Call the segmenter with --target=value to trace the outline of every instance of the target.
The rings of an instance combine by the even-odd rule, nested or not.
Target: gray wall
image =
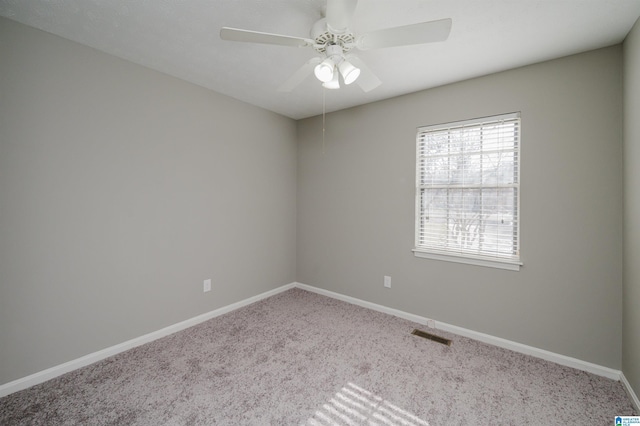
[[[295,269],[296,126],[294,121],[0,17],[0,271],[0,384],[11,381],[294,281]],[[213,292],[203,294],[202,280],[213,278]]]
[[[624,267],[623,308],[623,338],[622,342],[623,372],[637,394],[640,395],[640,241],[640,20],[638,20],[624,43],[624,157]]]
[[[617,369],[621,368],[622,292],[622,46],[615,46],[387,100],[326,115],[325,154],[322,147],[322,117],[315,117],[298,122],[298,247],[297,281],[441,321]],[[525,266],[518,272],[417,258],[412,255],[414,225],[415,131],[420,126],[515,111],[522,112],[521,254]],[[392,289],[383,288],[383,275],[392,275]]]

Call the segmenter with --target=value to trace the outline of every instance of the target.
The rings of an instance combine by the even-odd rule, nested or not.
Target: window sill
[[[522,264],[521,262],[511,261],[491,260],[448,254],[444,254],[424,251],[419,249],[413,249],[415,257],[437,260],[453,262],[474,265],[515,271],[519,271]]]

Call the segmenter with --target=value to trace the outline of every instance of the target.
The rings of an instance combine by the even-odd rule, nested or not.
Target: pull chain
[[[325,105],[326,107],[325,100],[326,88],[323,87],[322,91],[323,95],[323,107],[322,128],[322,151],[323,157],[325,154],[325,112],[326,110]]]

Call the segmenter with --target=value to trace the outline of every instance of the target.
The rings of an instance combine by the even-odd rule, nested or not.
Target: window
[[[519,209],[520,113],[512,113],[503,115],[419,128],[417,132],[415,256],[517,270],[520,266],[519,241]]]

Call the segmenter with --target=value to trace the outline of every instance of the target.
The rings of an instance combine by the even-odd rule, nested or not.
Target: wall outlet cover
[[[384,276],[384,287],[389,288],[391,288],[391,277],[389,276]]]

